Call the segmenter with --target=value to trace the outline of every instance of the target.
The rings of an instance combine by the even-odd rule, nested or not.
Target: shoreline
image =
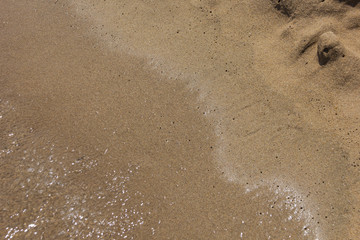
[[[4,3],[4,11],[18,15],[5,14],[3,23],[10,22],[3,29],[2,48],[5,53],[0,62],[3,69],[3,87],[1,112],[3,149],[1,157],[6,168],[2,174],[8,195],[16,194],[5,201],[9,202],[2,219],[9,218],[9,213],[20,214],[16,209],[23,206],[15,199],[22,199],[33,205],[33,212],[24,214],[12,222],[4,236],[28,236],[43,231],[43,237],[52,236],[47,229],[66,237],[105,237],[112,238],[116,236],[165,238],[169,236],[205,236],[221,239],[237,236],[248,240],[269,236],[277,238],[288,236],[312,239],[335,239],[339,236],[356,236],[357,214],[348,212],[356,203],[356,195],[350,196],[356,189],[357,172],[350,172],[348,164],[354,157],[352,151],[357,145],[344,145],[340,134],[331,130],[332,124],[324,125],[323,117],[306,104],[307,95],[285,95],[275,82],[279,76],[298,76],[293,72],[284,70],[289,63],[286,55],[267,49],[275,39],[263,42],[258,39],[269,34],[262,24],[267,17],[280,18],[276,12],[267,14],[255,21],[252,16],[264,3],[241,5],[232,1],[179,3],[167,2],[155,9],[138,0],[121,6],[114,2],[86,4],[71,1],[51,3],[39,1],[35,3]],[[272,72],[272,61],[284,61],[284,66],[278,67],[279,75]],[[327,95],[325,91],[313,84],[315,96]],[[106,225],[97,224],[103,220],[110,219]],[[23,185],[31,199],[22,193]],[[122,212],[128,200],[130,204],[125,209],[131,213]],[[92,193],[98,196],[100,200],[92,199]],[[123,192],[123,197],[116,198],[118,192]],[[259,231],[260,224],[264,224],[263,231]],[[80,224],[71,227],[71,221]],[[19,166],[11,166],[11,162],[16,162]],[[29,226],[21,229],[20,223]],[[306,85],[301,91],[306,94]]]

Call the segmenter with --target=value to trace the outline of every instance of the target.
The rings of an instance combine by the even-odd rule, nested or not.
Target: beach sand
[[[320,0],[261,0],[257,1],[213,0],[164,1],[138,0],[56,0],[48,1],[2,0],[0,4],[0,167],[1,190],[0,237],[6,239],[295,239],[360,239],[360,67],[360,44],[356,41],[360,35],[360,1]]]

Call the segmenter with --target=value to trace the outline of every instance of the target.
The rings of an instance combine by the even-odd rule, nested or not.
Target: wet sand
[[[346,44],[357,34],[353,15],[358,9],[349,3],[332,2],[308,15],[301,15],[303,5],[273,5],[271,1],[190,1],[182,2],[164,1],[160,3],[141,1],[15,1],[5,0],[0,3],[0,82],[0,125],[1,195],[0,236],[5,239],[308,239],[359,239],[359,172],[358,101],[356,44]],[[332,26],[324,31],[335,31],[347,48],[346,57],[336,58],[323,65],[318,62],[316,44],[322,32],[310,23],[315,17]],[[345,14],[348,18],[348,24],[355,34],[336,21]],[[304,39],[312,44],[299,45]]]

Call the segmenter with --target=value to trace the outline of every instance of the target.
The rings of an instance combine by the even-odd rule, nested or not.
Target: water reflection
[[[310,225],[301,200],[294,192],[278,190],[272,191],[265,187],[244,187],[240,184],[226,183],[219,172],[215,169],[207,151],[201,150],[195,154],[207,154],[208,160],[199,164],[193,161],[184,161],[179,158],[172,159],[164,158],[151,158],[139,155],[144,160],[115,158],[112,154],[116,150],[96,151],[100,146],[91,151],[86,152],[71,146],[64,146],[55,136],[43,135],[19,123],[11,131],[11,137],[5,130],[2,137],[5,141],[3,147],[2,165],[7,167],[2,171],[1,178],[5,187],[3,198],[7,202],[2,209],[2,219],[6,219],[5,239],[19,238],[44,239],[51,237],[73,239],[87,239],[91,238],[108,239],[136,239],[152,236],[159,239],[171,237],[227,239],[237,237],[244,239],[288,239],[300,237],[312,239],[315,230]],[[178,151],[178,149],[170,147],[167,151]],[[4,115],[5,108],[1,107],[1,114]],[[14,109],[11,114],[16,115]]]

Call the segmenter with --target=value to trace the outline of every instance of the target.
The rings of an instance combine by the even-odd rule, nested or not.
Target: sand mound
[[[358,6],[359,1],[341,1],[335,0],[331,1],[317,0],[298,1],[296,0],[278,0],[271,3],[280,13],[289,17],[289,21],[282,29],[280,34],[281,38],[289,48],[289,58],[295,61],[302,61],[309,62],[315,58],[320,66],[331,65],[325,70],[316,69],[315,65],[312,74],[326,74],[330,73],[335,77],[329,77],[327,83],[334,84],[341,88],[345,88],[353,91],[355,86],[359,85],[359,73],[360,61],[359,54],[360,46],[356,40],[359,35],[355,30],[360,27],[360,20]],[[297,70],[304,73],[309,73],[309,69],[301,67]]]
[[[323,34],[319,37],[318,44],[318,48],[317,52],[319,60],[320,65],[324,65],[330,61],[333,61],[340,57],[345,57],[344,51],[342,46],[338,38],[334,33],[330,31]]]

